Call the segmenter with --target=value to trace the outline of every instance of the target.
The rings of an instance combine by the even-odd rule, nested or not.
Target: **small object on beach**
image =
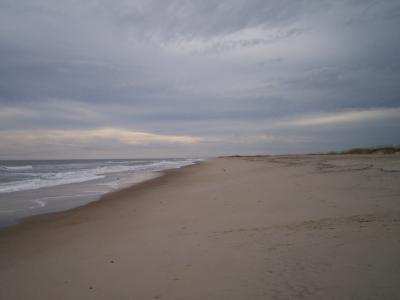
[[[161,298],[161,295],[157,295],[152,298],[159,299]]]
[[[115,261],[114,260],[110,260],[110,263],[115,263]]]
[[[91,286],[88,288],[91,290],[93,290],[93,287]]]

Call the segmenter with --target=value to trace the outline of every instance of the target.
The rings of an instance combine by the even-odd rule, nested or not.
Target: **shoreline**
[[[164,175],[103,196],[97,201],[66,211],[33,217],[23,223],[0,231],[0,299],[168,299],[172,300],[195,299],[329,299],[395,299],[400,297],[398,284],[400,260],[400,206],[399,200],[400,156],[366,156],[336,157],[304,156],[262,156],[217,158],[169,171]]]
[[[86,160],[72,161],[55,161],[51,162],[42,160],[34,161],[4,163],[0,167],[0,226],[3,227],[18,223],[22,219],[30,216],[66,210],[97,200],[100,196],[112,191],[126,187],[150,179],[165,170],[177,168],[191,164],[199,159],[176,159],[148,160],[138,159],[113,161],[101,159],[90,161]]]
[[[51,216],[61,215],[65,213],[67,215],[64,217],[68,217],[68,214],[73,214],[75,210],[84,209],[90,209],[90,206],[95,204],[101,201],[107,201],[108,197],[117,198],[121,194],[133,192],[141,185],[146,184],[157,184],[157,179],[161,179],[159,178],[170,175],[182,169],[187,168],[201,163],[204,161],[197,161],[190,165],[185,166],[175,169],[169,169],[161,171],[153,172],[158,175],[156,175],[152,178],[150,178],[140,182],[131,184],[131,185],[107,192],[99,196],[94,200],[84,204],[70,208],[62,210],[49,212],[45,213],[41,213],[21,218],[16,223],[0,227],[0,235],[5,231],[14,229],[14,227],[25,226],[29,226],[29,224],[44,221],[53,217]]]

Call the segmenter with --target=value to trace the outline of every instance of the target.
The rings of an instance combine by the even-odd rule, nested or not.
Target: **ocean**
[[[17,223],[22,219],[34,215],[64,210],[83,205],[96,200],[103,194],[119,189],[159,176],[160,172],[193,164],[201,159],[103,159],[99,160],[48,160],[0,161],[0,228]]]

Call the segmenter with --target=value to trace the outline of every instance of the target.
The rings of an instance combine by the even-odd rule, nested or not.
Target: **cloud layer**
[[[2,0],[0,6],[0,158],[92,157],[96,156],[203,156],[241,153],[245,154],[303,152],[334,150],[357,146],[400,143],[400,124],[398,116],[400,103],[400,6],[399,1],[351,0],[330,1],[310,0],[222,0],[218,1],[172,0],[159,1],[91,0],[56,1],[52,0],[22,1]],[[100,132],[115,139],[99,136]]]

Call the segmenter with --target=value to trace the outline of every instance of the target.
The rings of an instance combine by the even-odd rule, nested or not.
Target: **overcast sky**
[[[139,0],[135,1],[121,0],[0,0],[0,159],[128,157],[171,157],[246,154],[300,153],[347,149],[352,147],[400,144],[400,0],[217,0]]]

